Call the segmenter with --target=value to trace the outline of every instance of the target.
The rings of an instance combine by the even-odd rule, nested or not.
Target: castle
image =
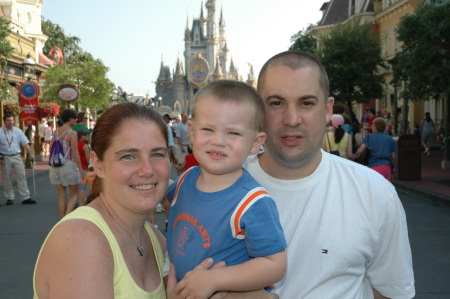
[[[176,66],[173,72],[173,78],[169,67],[165,65],[161,62],[160,72],[156,82],[156,94],[155,98],[157,106],[163,105],[171,107],[174,111],[180,113],[185,112],[190,113],[190,104],[196,91],[204,85],[211,81],[225,79],[243,81],[243,79],[235,65],[232,58],[229,58],[229,50],[227,45],[225,20],[223,14],[223,10],[221,9],[218,25],[218,31],[216,24],[216,0],[207,0],[205,5],[201,4],[200,17],[193,20],[191,28],[189,28],[189,20],[187,20],[184,36],[185,47],[184,52],[184,66],[179,56],[176,62]],[[248,85],[256,86],[256,82],[253,73],[253,67],[250,65],[248,77],[246,81]],[[205,18],[204,7],[206,7],[207,15]]]

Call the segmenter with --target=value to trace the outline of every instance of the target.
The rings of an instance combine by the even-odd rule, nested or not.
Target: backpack
[[[70,146],[68,151],[64,155],[64,150],[61,142],[57,137],[57,130],[55,130],[55,139],[51,147],[50,151],[49,160],[48,164],[53,167],[61,167],[66,162],[66,158],[68,154],[70,151]],[[66,133],[71,131],[69,130],[65,131],[60,138],[64,135],[69,135]]]

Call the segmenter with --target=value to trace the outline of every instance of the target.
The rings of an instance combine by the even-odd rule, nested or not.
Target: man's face
[[[184,113],[181,115],[182,121],[183,123],[187,123],[188,119],[188,117],[186,113]]]
[[[171,122],[170,121],[170,118],[167,114],[163,116],[164,121],[167,123]]]
[[[324,94],[319,85],[319,73],[318,68],[306,67],[294,70],[282,65],[273,65],[267,69],[264,86],[260,92],[265,106],[266,117],[264,130],[267,134],[265,147],[270,155],[263,155],[262,159],[268,159],[270,165],[278,174],[284,169],[313,168],[317,167],[321,159],[320,150],[326,124],[331,118],[334,98],[324,99]]]
[[[4,122],[5,123],[5,127],[9,130],[11,130],[14,124],[14,117],[7,117]]]

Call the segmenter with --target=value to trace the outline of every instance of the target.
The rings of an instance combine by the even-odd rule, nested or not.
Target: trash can
[[[397,146],[398,146],[396,169],[396,178],[399,180],[417,180],[421,179],[421,158],[420,137],[416,135],[409,134],[407,135],[403,135],[398,138]]]

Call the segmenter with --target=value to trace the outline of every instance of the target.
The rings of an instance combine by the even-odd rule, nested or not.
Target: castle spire
[[[181,60],[179,56],[178,54],[178,56],[176,66],[174,73],[174,77],[177,76],[184,76],[183,66],[182,65]]]
[[[223,79],[223,73],[220,61],[218,56],[216,57],[215,70],[213,76],[214,81],[221,80]]]

